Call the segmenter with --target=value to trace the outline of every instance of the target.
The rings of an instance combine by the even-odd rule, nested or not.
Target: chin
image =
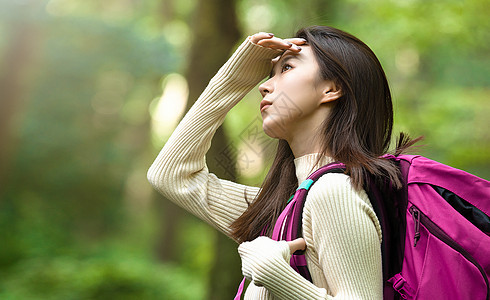
[[[270,137],[275,139],[279,139],[279,137],[277,137],[277,136],[273,134],[274,133],[264,128],[264,131],[266,135]]]
[[[263,124],[263,130],[265,133],[267,135],[272,138],[279,139],[283,139],[283,133],[278,126],[273,126],[266,124],[268,123],[264,121]],[[271,124],[274,125],[278,125],[276,124]]]

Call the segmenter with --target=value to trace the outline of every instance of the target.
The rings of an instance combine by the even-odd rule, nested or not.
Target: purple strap
[[[405,278],[399,273],[395,275],[390,279],[387,281],[393,284],[393,288],[399,293],[403,299],[409,299],[413,298],[414,294],[413,290],[407,282]]]
[[[280,235],[286,218],[289,214],[292,208],[293,209],[294,209],[296,202],[296,194],[295,196],[285,208],[282,212],[278,218],[274,227],[272,235],[272,239],[277,241],[281,240],[281,236]],[[288,228],[284,227],[285,231],[286,229]]]
[[[246,278],[244,277],[240,284],[236,295],[234,299],[235,300],[240,300],[241,298],[241,296],[243,292]]]
[[[301,186],[296,191],[293,198],[280,215],[276,222],[273,230],[272,239],[278,241],[282,240],[291,241],[302,236],[301,230],[302,214],[304,205],[309,188],[314,181],[318,180],[323,175],[332,170],[346,167],[345,165],[340,163],[331,163],[320,168],[311,174],[307,179],[313,182],[305,187]],[[290,262],[291,267],[297,272],[311,282],[312,280],[307,267],[306,256],[301,252],[292,254]]]
[[[272,239],[278,241],[282,240],[289,241],[294,240],[297,236],[297,232],[299,228],[299,222],[301,221],[302,207],[298,200],[305,196],[307,190],[301,189],[295,193],[293,198],[283,211],[277,220],[273,230]],[[292,255],[290,262],[291,267],[297,272],[303,275],[307,280],[312,281],[311,276],[307,270],[307,263],[304,255]]]

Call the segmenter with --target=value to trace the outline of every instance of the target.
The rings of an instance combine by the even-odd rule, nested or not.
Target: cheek
[[[281,91],[274,100],[272,106],[266,111],[266,116],[270,121],[274,121],[281,124],[281,126],[286,127],[285,122],[294,120],[300,117],[304,114],[304,108],[302,104],[303,100],[301,99],[302,95],[302,91],[293,89],[291,92],[285,91]]]
[[[318,103],[321,92],[318,90],[311,80],[301,80],[291,81],[289,84],[285,82],[284,88],[279,95],[277,100],[274,105],[278,104],[276,109],[281,111],[283,115],[286,114],[289,118],[296,119],[309,114],[313,111],[318,108]]]
[[[318,89],[314,76],[314,72],[296,69],[289,73],[286,73],[280,80],[276,82],[275,91],[275,98],[271,99],[273,104],[263,115],[264,120],[270,128],[279,128],[283,129],[288,127],[288,122],[290,123],[302,118],[318,108],[319,93],[322,94]]]
[[[323,96],[322,92],[323,92],[322,88],[318,84],[318,79],[314,76],[310,76],[305,78],[298,83],[302,85],[300,86],[301,93],[298,99],[298,105],[300,105],[306,110],[304,111],[315,109],[318,107],[318,102],[321,98]]]

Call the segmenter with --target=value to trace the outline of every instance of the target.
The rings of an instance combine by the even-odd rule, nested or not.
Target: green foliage
[[[39,11],[39,14],[26,19],[25,22],[37,21],[36,30],[41,33],[42,39],[39,43],[37,65],[32,68],[32,81],[20,124],[17,128],[17,137],[20,142],[12,159],[13,169],[9,176],[8,189],[2,205],[10,205],[12,221],[24,220],[28,228],[43,228],[51,223],[61,225],[67,235],[73,232],[95,235],[117,228],[122,217],[121,202],[125,182],[132,167],[131,163],[147,146],[144,136],[148,135],[148,113],[135,122],[133,112],[124,110],[127,104],[136,101],[138,106],[147,107],[158,91],[156,84],[165,73],[175,70],[177,61],[173,52],[163,37],[148,38],[133,30],[131,22],[120,26],[110,25],[99,19],[86,17],[52,17]],[[146,131],[144,135],[139,135],[141,130]]]
[[[0,299],[202,299],[205,292],[203,281],[191,271],[159,262],[151,254],[155,234],[145,233],[146,237],[142,239],[146,219],[128,209],[127,202],[133,202],[132,207],[146,212],[137,206],[141,194],[128,193],[126,184],[134,169],[141,169],[141,164],[149,165],[145,152],[148,147],[149,125],[148,105],[160,92],[158,83],[165,74],[175,71],[181,59],[163,36],[145,28],[138,19],[121,22],[109,22],[97,13],[68,13],[54,16],[46,13],[41,2],[33,6],[2,2],[0,29],[5,39],[0,40],[0,54],[5,53],[20,28],[36,32],[36,64],[29,67],[28,76],[21,78],[29,89],[24,92],[24,107],[16,120],[15,135],[17,141],[6,186],[0,202],[0,235],[3,241],[0,250]],[[100,244],[109,239],[119,239],[117,249],[104,255],[89,253],[94,244]],[[126,245],[139,245],[138,256]],[[142,172],[140,181],[148,185]]]
[[[210,271],[210,267],[214,258],[213,255],[213,248],[216,232],[211,227],[195,218],[190,218],[180,229],[179,243],[178,247],[180,251],[179,264],[183,267],[193,272],[201,278],[206,278]]]
[[[168,265],[158,265],[137,257],[119,255],[111,257],[76,258],[68,256],[56,256],[46,259],[27,259],[16,265],[0,283],[0,298],[5,299],[125,299],[173,299],[177,300],[186,299],[203,299],[204,287],[190,272],[179,267]]]

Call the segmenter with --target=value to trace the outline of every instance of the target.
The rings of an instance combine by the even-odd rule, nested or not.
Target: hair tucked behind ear
[[[320,68],[320,79],[333,81],[342,92],[342,96],[336,100],[330,114],[324,121],[318,133],[322,147],[322,153],[345,164],[353,186],[357,189],[362,189],[368,176],[372,176],[389,179],[398,189],[402,185],[397,166],[388,160],[379,157],[388,152],[391,139],[393,123],[393,112],[391,95],[388,83],[380,62],[368,46],[354,36],[337,29],[325,26],[312,26],[298,31],[296,37],[304,38],[312,50]],[[269,235],[274,223],[285,206],[287,200],[297,187],[293,153],[286,141],[280,140],[275,159],[264,181],[260,192],[244,213],[232,224],[233,236],[239,241],[251,240],[259,236],[263,228],[267,225]],[[400,154],[422,138],[412,140],[402,132],[398,139],[395,154]]]

